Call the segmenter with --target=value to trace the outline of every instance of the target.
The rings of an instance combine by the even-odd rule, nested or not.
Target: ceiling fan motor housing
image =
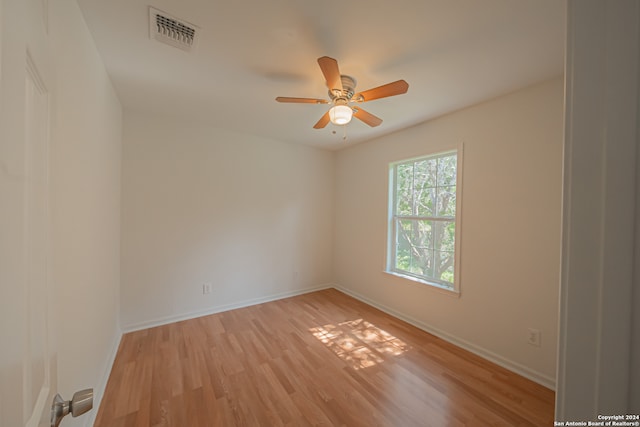
[[[355,88],[357,83],[356,79],[350,76],[346,75],[341,75],[342,90],[341,92],[336,90],[334,91],[330,89],[328,93],[333,102],[337,99],[342,98],[349,100],[352,98],[355,93]]]

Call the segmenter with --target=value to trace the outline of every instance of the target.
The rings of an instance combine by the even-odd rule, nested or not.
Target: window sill
[[[392,271],[384,270],[383,272],[389,275],[423,285],[427,285],[429,289],[432,289],[440,293],[455,297],[460,297],[460,290],[453,289],[437,283],[424,280],[415,277]]]

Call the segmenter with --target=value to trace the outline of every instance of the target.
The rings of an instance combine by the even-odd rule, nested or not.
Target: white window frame
[[[462,197],[463,145],[459,143],[458,147],[446,149],[416,157],[396,161],[389,164],[388,195],[388,228],[387,251],[385,272],[399,277],[423,284],[442,290],[459,295],[461,279],[460,273],[461,223]],[[447,156],[452,154],[457,154],[456,187],[456,197],[455,218],[447,217],[455,221],[454,257],[454,281],[452,285],[427,277],[396,268],[396,225],[400,216],[396,215],[396,172],[399,165]],[[419,217],[405,216],[401,218],[412,219],[441,220],[445,217]]]

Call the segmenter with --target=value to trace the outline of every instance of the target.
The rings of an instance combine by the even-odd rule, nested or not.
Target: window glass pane
[[[440,186],[446,186],[455,185],[456,183],[457,156],[453,155],[454,156],[450,156],[439,158],[437,167],[438,169],[437,176],[438,174],[437,185]]]
[[[433,258],[434,254],[432,249],[424,247],[419,247],[414,249],[412,260],[411,273],[423,276],[429,277],[433,276],[433,264],[434,259]]]
[[[418,232],[414,234],[414,240],[412,243],[416,246],[424,248],[433,249],[434,245],[433,234],[433,227],[434,225],[432,221],[420,220],[415,220],[417,227]]]
[[[434,216],[455,217],[456,195],[456,186],[446,186],[444,187],[438,187],[437,192],[437,207]]]
[[[437,202],[436,193],[436,188],[424,188],[419,191],[416,191],[415,198],[417,202],[417,206],[416,215],[421,216],[436,216],[436,206]]]
[[[455,251],[455,221],[437,221],[434,227],[435,231],[434,233],[435,249],[442,251]]]
[[[421,274],[422,272],[419,267],[416,259],[417,255],[413,250],[412,253],[410,260],[410,264],[409,267],[407,271],[414,274]]]
[[[396,222],[396,228],[398,232],[396,240],[395,268],[402,270],[409,271],[411,264],[411,245],[410,241],[406,236],[411,234],[412,222],[408,220],[401,220]]]
[[[433,252],[434,244],[434,224],[432,221],[403,219],[398,221],[398,230],[396,250],[396,263],[395,267],[418,275],[432,276],[434,265],[434,256]]]
[[[436,179],[437,167],[436,168],[437,163],[435,159],[427,160],[418,161],[414,163],[414,176],[415,184],[416,188],[435,187],[437,183]]]
[[[435,258],[436,260],[434,268],[434,273],[433,277],[438,280],[453,283],[454,262],[455,260],[454,252],[435,251]]]
[[[413,164],[397,165],[396,182],[396,215],[412,215],[413,211]]]

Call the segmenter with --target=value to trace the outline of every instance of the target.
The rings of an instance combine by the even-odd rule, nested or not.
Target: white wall
[[[563,92],[563,80],[558,78],[378,139],[338,152],[336,167],[335,252],[334,257],[335,279],[340,287],[422,326],[551,387],[555,380],[560,247]],[[462,142],[464,146],[461,240],[461,296],[457,297],[421,284],[384,273],[386,244],[388,163],[453,147]],[[541,348],[527,345],[527,328],[540,329],[542,338]]]
[[[52,122],[52,150],[51,155],[53,275],[58,303],[58,339],[59,351],[58,390],[68,400],[76,390],[94,386],[96,393],[96,405],[90,416],[74,419],[65,419],[64,426],[82,425],[95,416],[113,356],[121,334],[118,324],[120,272],[120,225],[122,110],[102,62],[76,3],[72,1],[49,2],[51,39],[56,75],[56,101]]]
[[[331,283],[331,260],[333,225],[333,153],[220,130],[199,124],[174,121],[127,111],[125,115],[123,168],[121,320],[125,329],[137,328],[301,292]],[[212,283],[213,291],[208,296],[202,293],[203,283]]]

